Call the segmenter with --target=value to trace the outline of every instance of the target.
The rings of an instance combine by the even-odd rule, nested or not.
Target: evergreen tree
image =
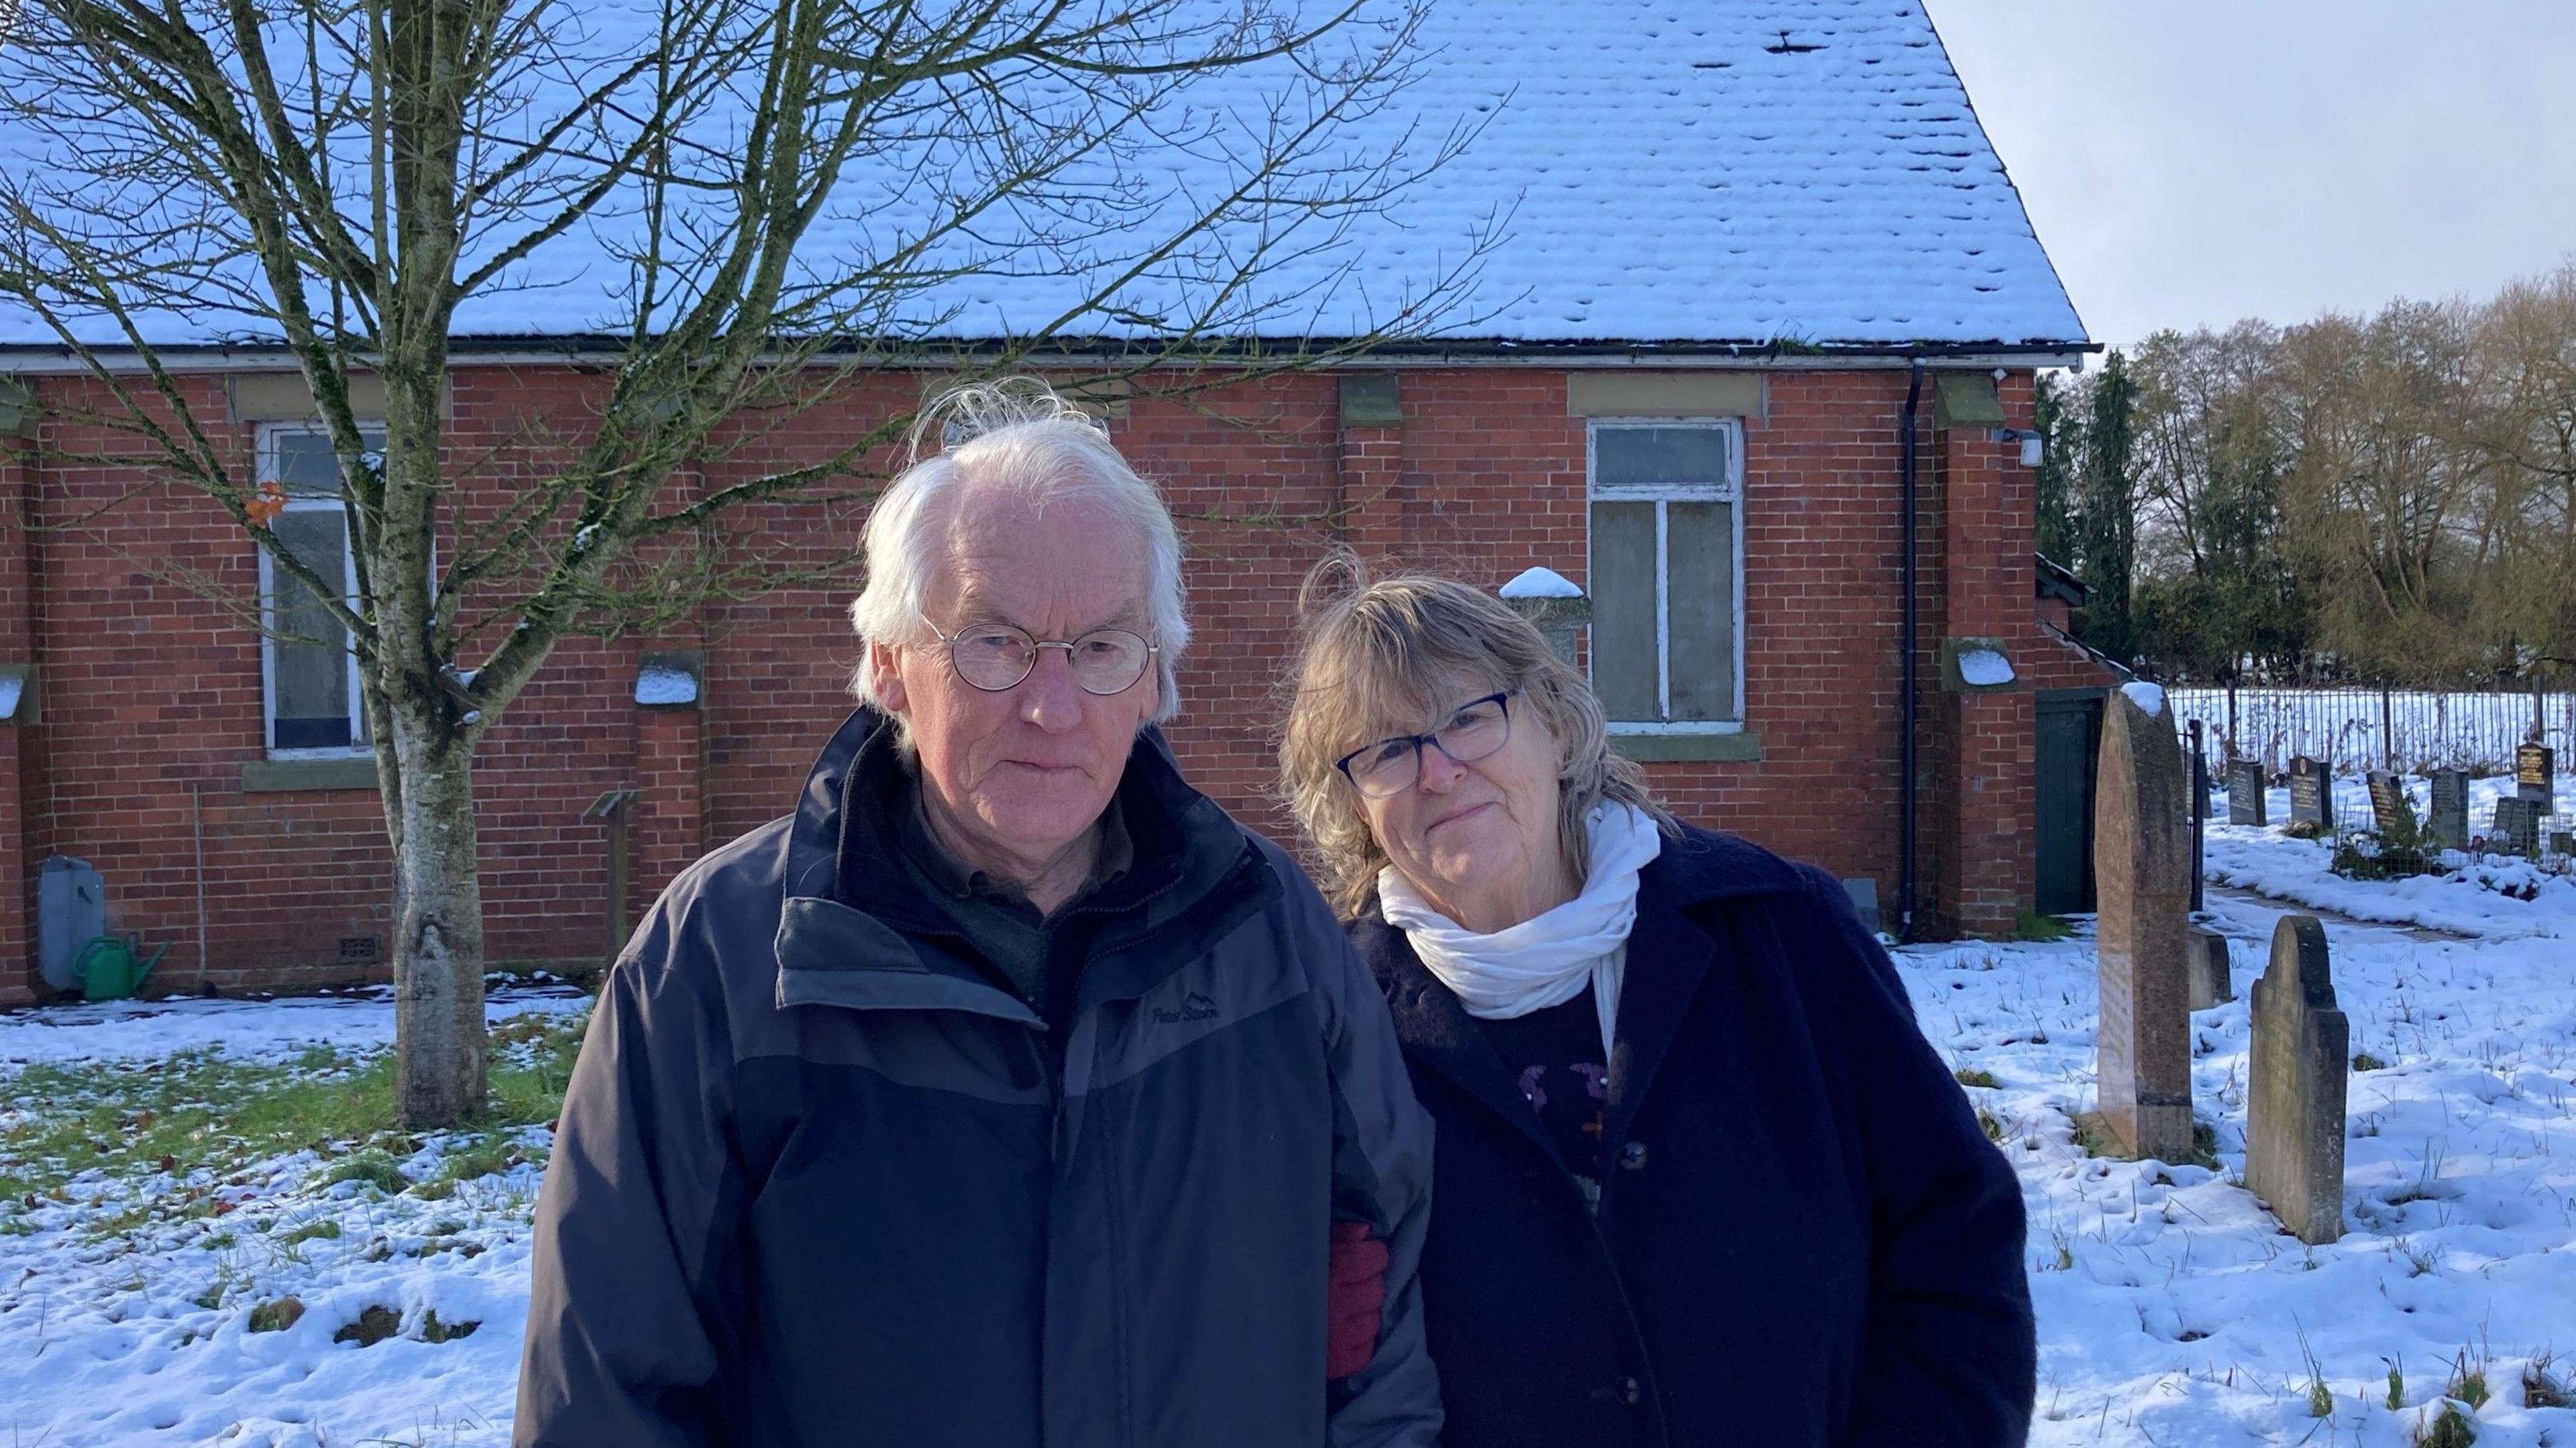
[[[2088,644],[2124,662],[2134,656],[2138,642],[2132,620],[2132,585],[2137,549],[2138,478],[2134,460],[2138,388],[2120,351],[2112,350],[2090,390],[2088,415],[2083,424],[2084,444],[2073,485],[2075,495],[2072,524],[2080,539],[2074,564],[2090,595],[2083,616],[2083,637]]]

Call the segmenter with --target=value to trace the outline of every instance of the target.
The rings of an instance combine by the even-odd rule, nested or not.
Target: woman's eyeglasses
[[[1494,754],[1508,742],[1511,722],[1506,703],[1512,691],[1503,691],[1461,705],[1439,728],[1426,733],[1392,736],[1375,741],[1340,758],[1335,765],[1364,797],[1385,798],[1411,788],[1419,777],[1422,749],[1427,745],[1439,748],[1450,760],[1463,766]]]

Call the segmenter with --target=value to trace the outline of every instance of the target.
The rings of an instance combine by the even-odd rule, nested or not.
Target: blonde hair
[[[1556,655],[1535,627],[1499,599],[1452,579],[1411,571],[1373,580],[1357,556],[1337,552],[1308,573],[1299,595],[1302,637],[1281,744],[1281,784],[1286,803],[1317,851],[1324,893],[1347,920],[1363,913],[1389,858],[1370,828],[1357,793],[1335,766],[1341,756],[1450,704],[1461,673],[1520,695],[1512,707],[1543,722],[1558,747],[1559,843],[1572,878],[1584,879],[1588,861],[1587,816],[1604,800],[1643,809],[1669,834],[1679,828],[1651,799],[1638,764],[1609,751],[1604,711],[1581,675]]]
[[[1178,712],[1177,664],[1190,639],[1177,529],[1155,486],[1135,472],[1093,419],[1038,378],[1015,377],[951,389],[926,406],[910,435],[913,461],[888,487],[872,509],[864,530],[865,585],[848,612],[863,643],[923,644],[931,637],[920,611],[931,581],[946,567],[944,551],[959,512],[950,496],[965,488],[1002,488],[1041,503],[1095,501],[1135,527],[1147,546],[1146,610],[1150,641],[1158,645],[1159,704],[1149,723],[1165,722]],[[864,659],[853,674],[851,690],[860,703],[881,707]],[[941,448],[923,457],[924,446],[936,442]]]

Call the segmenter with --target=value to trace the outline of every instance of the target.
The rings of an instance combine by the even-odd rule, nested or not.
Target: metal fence
[[[2516,747],[2530,737],[2536,706],[2533,692],[2383,690],[2364,687],[2318,688],[2177,686],[2166,690],[2179,723],[2201,720],[2214,762],[2231,738],[2239,756],[2260,760],[2275,776],[2286,772],[2291,756],[2325,760],[2336,774],[2349,776],[2380,768],[2418,775],[2440,766],[2486,775],[2511,772]],[[2576,769],[2576,692],[2538,695],[2542,742],[2554,748],[2560,770]]]

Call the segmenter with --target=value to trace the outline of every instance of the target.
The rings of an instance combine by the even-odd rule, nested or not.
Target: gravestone
[[[2508,796],[2497,799],[2488,847],[2498,852],[2530,858],[2538,854],[2540,809],[2536,801]]]
[[[2538,804],[2537,814],[2546,815],[2555,811],[2554,790],[2555,766],[2553,749],[2537,743],[2525,743],[2516,748],[2516,793],[2519,798]]]
[[[2469,839],[2468,816],[2468,781],[2465,773],[2456,769],[2438,768],[2431,772],[2430,804],[2426,826],[2427,832],[2445,848],[2465,849]]]
[[[2228,946],[2224,937],[2204,927],[2192,926],[2189,930],[2187,949],[2187,1008],[2196,1013],[2234,1000]]]
[[[2375,829],[2381,834],[2411,832],[2414,825],[2411,803],[2407,798],[2398,776],[2389,771],[2371,771],[2365,776],[2373,811]]]
[[[2331,831],[2334,824],[2332,778],[2323,761],[2296,755],[2289,764],[2290,823],[2314,826],[2321,831]]]
[[[2097,944],[2100,1026],[2096,1040],[2100,1116],[2119,1144],[2131,1157],[2183,1162],[2191,1151],[2187,937],[2190,862],[2184,765],[2168,712],[2161,705],[2150,714],[2125,689],[2107,695],[2097,779],[2095,849],[2098,909]]]
[[[2341,1236],[2350,1034],[2348,1020],[2336,1003],[2325,931],[2315,917],[2293,915],[2279,920],[2268,969],[2251,987],[2250,1089],[2247,1131],[2247,1186],[2293,1234],[2311,1245],[2332,1242]]]
[[[2229,824],[2263,826],[2268,823],[2265,770],[2259,760],[2239,758],[2229,760],[2226,768],[2227,790],[2229,797]]]

